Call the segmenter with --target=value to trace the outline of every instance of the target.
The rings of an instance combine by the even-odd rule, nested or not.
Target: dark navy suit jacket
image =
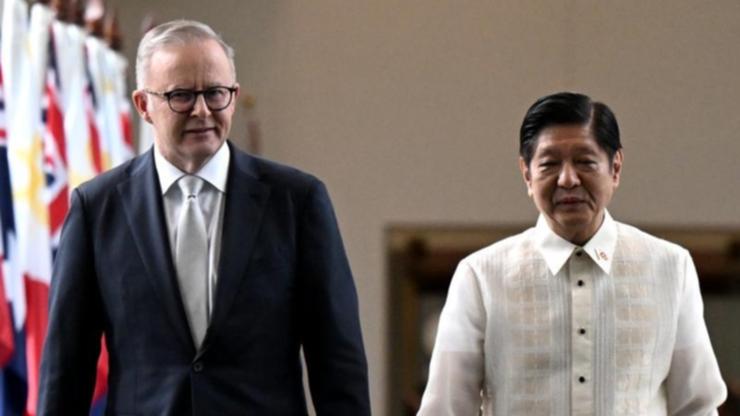
[[[303,346],[313,401],[319,415],[370,415],[367,368],[359,323],[356,291],[329,197],[323,183],[309,174],[249,155],[231,146],[231,158],[226,191],[220,264],[212,318],[200,350],[196,350],[191,337],[172,262],[160,188],[151,151],[79,187],[73,192],[70,211],[64,225],[51,283],[49,328],[42,363],[38,415],[88,415],[102,333],[109,351],[109,389],[106,415],[306,415],[299,350]]]

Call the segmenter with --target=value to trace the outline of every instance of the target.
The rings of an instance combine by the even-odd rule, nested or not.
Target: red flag
[[[54,33],[50,26],[49,30],[48,57],[49,64],[47,70],[43,113],[46,127],[44,138],[44,168],[49,207],[49,220],[52,249],[55,250],[58,244],[61,228],[69,207],[66,144],[64,130],[64,121],[60,105],[59,94],[60,86],[57,66]]]
[[[121,122],[124,141],[125,144],[132,153],[134,146],[133,144],[133,140],[131,122],[131,113],[128,107],[122,106],[121,115]]]

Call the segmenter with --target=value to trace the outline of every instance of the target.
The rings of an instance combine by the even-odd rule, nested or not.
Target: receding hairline
[[[157,52],[172,47],[182,46],[192,43],[212,41],[219,45],[228,60],[235,82],[236,80],[236,71],[233,48],[224,41],[222,37],[209,26],[197,21],[180,19],[161,24],[153,28],[144,35],[137,50],[136,63],[136,74],[137,88],[142,89],[150,67],[152,56]]]

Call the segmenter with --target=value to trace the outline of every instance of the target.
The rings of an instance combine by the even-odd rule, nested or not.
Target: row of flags
[[[29,6],[26,0],[1,0],[3,4],[0,53],[0,295],[0,416],[35,416],[38,394],[40,361],[47,324],[49,287],[52,261],[58,245],[61,228],[68,209],[70,191],[83,182],[133,156],[130,107],[128,103],[125,77],[128,62],[99,39],[91,36],[78,26],[58,21],[50,8],[39,3]],[[101,414],[104,409],[107,373],[107,355],[104,342],[98,368],[98,381],[93,400],[94,413]]]

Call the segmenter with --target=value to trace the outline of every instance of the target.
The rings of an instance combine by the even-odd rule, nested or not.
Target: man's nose
[[[210,115],[211,112],[206,103],[205,98],[203,94],[198,94],[195,99],[195,102],[191,114],[198,117],[204,117]]]
[[[560,171],[558,178],[558,186],[566,189],[575,187],[580,185],[580,179],[577,171],[574,166],[570,163],[563,163],[562,168]]]

